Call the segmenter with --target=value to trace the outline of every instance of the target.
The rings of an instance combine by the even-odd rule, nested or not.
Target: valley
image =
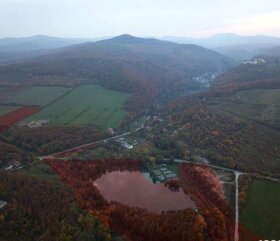
[[[280,62],[277,56],[263,56],[264,62],[240,63],[212,50],[192,44],[180,44],[149,38],[139,38],[129,35],[122,36],[45,51],[44,54],[0,65],[0,200],[8,201],[7,208],[0,210],[0,235],[5,230],[5,235],[0,237],[0,241],[48,241],[55,235],[55,241],[97,240],[116,241],[212,241],[254,241],[277,236],[279,222],[277,197],[279,189],[280,153]],[[18,230],[15,238],[9,238],[14,230]]]

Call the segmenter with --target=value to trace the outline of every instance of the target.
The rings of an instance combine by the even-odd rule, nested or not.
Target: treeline
[[[228,225],[225,220],[225,214],[218,207],[223,209],[224,197],[217,194],[222,190],[216,179],[212,180],[215,175],[210,171],[197,171],[197,175],[187,175],[188,171],[183,168],[183,177],[190,178],[197,186],[193,188],[203,196],[207,191],[206,203],[211,205],[201,208],[202,214],[196,213],[193,209],[189,209],[163,212],[159,214],[151,213],[144,209],[134,207],[130,207],[117,202],[107,202],[102,196],[95,185],[93,184],[94,180],[107,172],[119,170],[139,170],[141,166],[141,161],[125,159],[117,159],[98,161],[63,161],[50,159],[47,162],[59,175],[63,181],[75,191],[79,204],[91,213],[95,215],[107,226],[117,233],[125,236],[134,241],[168,241],[172,240],[181,241],[189,240],[200,241],[223,241],[232,240],[228,234]],[[179,183],[174,183],[175,188],[183,182],[191,183],[181,178]],[[199,195],[196,191],[193,195]],[[185,184],[181,186],[185,189]],[[197,196],[197,201],[201,198]],[[216,201],[218,203],[211,203]]]
[[[76,195],[80,206],[85,209],[97,213],[104,209],[108,208],[109,204],[103,197],[97,188],[93,185],[93,181],[97,179],[107,172],[118,170],[139,170],[141,166],[141,161],[132,160],[124,159],[114,159],[102,161],[101,160],[91,161],[66,161],[49,159],[47,162],[53,170],[57,173],[66,184],[75,190]],[[106,217],[101,215],[102,220],[106,220]]]
[[[26,151],[34,153],[38,155],[44,155],[62,151],[69,148],[88,143],[96,141],[104,138],[110,134],[107,133],[94,128],[75,126],[58,126],[56,127],[46,127],[36,128],[18,127],[14,127],[0,134],[0,141],[2,138],[3,141],[14,145]]]
[[[105,228],[94,218],[76,206],[75,202],[75,198],[72,192],[59,183],[39,180],[35,178],[15,173],[1,173],[0,178],[0,199],[7,201],[9,203],[0,214],[0,241],[75,241],[79,240],[84,241],[108,241],[112,240],[109,230]]]
[[[65,182],[75,190],[77,197],[81,206],[98,216],[105,224],[110,226],[116,232],[127,236],[132,240],[136,241],[144,240],[148,241],[191,240],[203,240],[202,236],[204,225],[200,226],[196,221],[196,213],[192,210],[187,210],[157,214],[150,213],[144,209],[129,207],[116,202],[108,203],[101,195],[96,187],[91,183],[96,179],[107,172],[118,170],[139,170],[141,166],[141,161],[125,159],[112,159],[101,161],[64,161],[48,160],[49,165],[56,171]]]
[[[206,221],[207,225],[207,233],[210,240],[233,240],[234,234],[235,221],[233,212],[232,212],[224,194],[223,185],[219,178],[211,168],[203,165],[185,164],[181,164],[179,168],[180,172],[180,179],[183,183],[183,187],[190,192],[193,192],[196,202],[200,209]]]
[[[22,164],[24,164],[32,160],[32,156],[28,153],[25,152],[19,148],[13,145],[0,141],[0,168],[2,167],[6,167],[14,162],[19,162]]]
[[[198,216],[192,209],[188,209],[179,211],[169,211],[158,214],[150,213],[140,208],[134,208],[123,205],[116,204],[111,207],[111,225],[114,230],[125,234],[132,238],[135,241],[168,241],[172,240],[181,241],[205,241],[205,236],[206,223],[202,216]]]

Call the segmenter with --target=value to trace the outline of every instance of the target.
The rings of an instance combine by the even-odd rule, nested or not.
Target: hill
[[[129,35],[124,35],[94,43],[87,43],[64,48],[58,50],[54,53],[43,55],[24,62],[0,67],[0,84],[13,84],[17,83],[26,84],[45,84],[74,85],[94,83],[100,84],[104,87],[124,91],[131,92],[137,95],[133,100],[134,104],[140,103],[143,108],[143,102],[150,103],[153,97],[161,95],[166,95],[186,89],[195,88],[199,85],[192,78],[208,73],[216,74],[225,71],[234,66],[235,62],[218,53],[195,45],[189,45],[179,44],[152,39],[137,38]]]
[[[171,156],[175,149],[177,158],[185,158],[191,155],[198,155],[206,157],[211,161],[230,167],[257,173],[264,173],[268,175],[278,175],[279,170],[280,151],[279,149],[280,141],[280,57],[259,56],[247,61],[236,67],[222,74],[215,79],[209,91],[178,100],[167,106],[163,106],[157,113],[158,117],[162,120],[160,123],[152,123],[150,127],[153,133],[151,140],[155,146],[165,146],[163,150],[170,150]]]
[[[146,138],[156,147],[164,153],[164,158],[174,158],[185,159],[195,156],[199,156],[207,158],[210,162],[231,168],[237,169],[254,173],[261,173],[267,175],[279,176],[280,144],[280,107],[279,103],[280,93],[280,89],[270,90],[251,90],[244,93],[228,94],[224,96],[210,97],[205,95],[189,98],[182,99],[167,106],[163,106],[156,115],[162,122],[154,121],[147,124],[150,131]]]
[[[228,92],[228,91],[246,89],[252,89],[253,87],[258,88],[258,87],[265,88],[272,86],[275,87],[280,85],[280,57],[264,56],[259,56],[255,57],[249,61],[245,61],[240,65],[222,74],[216,78],[213,82],[212,89],[217,90],[222,90]]]

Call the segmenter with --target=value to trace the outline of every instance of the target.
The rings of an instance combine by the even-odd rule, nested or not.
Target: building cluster
[[[267,62],[265,60],[261,58],[259,58],[252,60],[244,61],[243,64],[250,64],[254,65],[259,64],[263,64]]]
[[[167,181],[175,178],[178,176],[175,173],[168,169],[166,164],[162,164],[161,163],[160,168],[156,168],[152,170],[153,173],[160,182]]]
[[[9,165],[9,166],[4,169],[7,171],[11,171],[15,170],[23,168],[22,167],[22,163],[20,161],[16,160],[12,160]]]
[[[121,138],[116,139],[117,144],[118,143],[126,149],[129,150],[133,149],[136,144],[137,146],[137,142],[138,141],[134,140],[133,144],[131,144],[126,141],[125,140],[123,137],[119,137]]]

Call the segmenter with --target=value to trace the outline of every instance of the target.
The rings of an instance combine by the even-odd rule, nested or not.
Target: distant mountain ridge
[[[204,47],[212,49],[228,57],[240,62],[251,58],[257,55],[261,54],[264,49],[275,47],[280,45],[280,37],[276,37],[263,35],[247,36],[243,36],[235,34],[229,33],[224,33],[226,34],[221,33],[216,35],[204,38],[195,38],[173,37],[165,37],[161,39],[166,40],[177,42],[177,43],[194,44],[200,45]]]
[[[246,44],[265,44],[278,45],[280,42],[280,37],[268,36],[264,35],[246,36],[230,33],[221,33],[209,37],[201,38],[176,37],[168,36],[170,37],[164,37],[160,39],[165,40],[172,41],[174,42],[188,44],[195,44],[210,48],[214,48],[233,45]]]
[[[59,48],[77,44],[87,42],[94,42],[106,38],[64,38],[54,37],[41,35],[37,35],[35,36],[20,38],[4,38],[0,39],[0,52],[11,52],[32,51],[37,50],[48,49]]]
[[[106,38],[107,37],[93,38],[65,38],[53,37],[41,35],[34,36],[21,38],[4,38],[0,39],[0,64],[9,64],[21,62],[38,56],[55,52],[60,48],[63,48],[78,44],[89,42],[95,42]]]

